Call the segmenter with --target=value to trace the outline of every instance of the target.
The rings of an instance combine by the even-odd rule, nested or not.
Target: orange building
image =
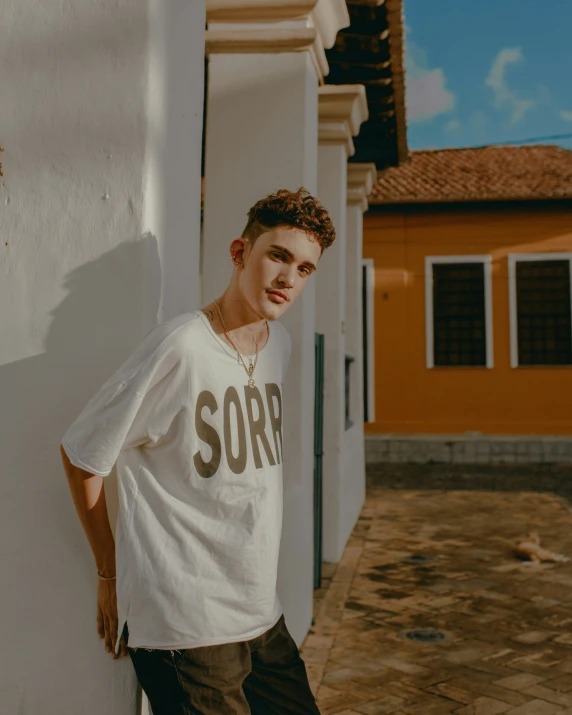
[[[461,434],[474,431],[494,435],[572,435],[572,152],[553,146],[505,147],[412,152],[409,163],[380,173],[364,222],[363,256],[373,269],[373,350],[369,392],[374,403],[373,420],[366,424],[366,433],[429,434]]]

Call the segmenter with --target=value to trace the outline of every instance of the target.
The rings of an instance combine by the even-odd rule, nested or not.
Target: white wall
[[[230,278],[231,266],[228,250],[231,239],[240,235],[246,223],[248,209],[260,198],[280,188],[295,190],[302,185],[315,194],[317,181],[317,79],[308,53],[215,55],[210,59],[207,122],[204,228],[204,303],[223,293]],[[278,586],[288,628],[297,642],[301,643],[311,624],[313,591],[313,463],[315,285],[312,277],[304,292],[282,320],[293,338],[293,350],[284,392],[284,429],[285,451],[284,476],[284,515]]]
[[[338,562],[342,556],[346,541],[341,529],[341,517],[344,495],[344,469],[343,456],[345,423],[344,407],[345,303],[345,289],[347,170],[347,154],[345,144],[319,145],[318,180],[319,196],[328,210],[336,230],[336,241],[324,252],[317,274],[317,291],[316,330],[325,335],[324,360],[323,510],[323,559],[328,562]]]
[[[2,6],[0,126],[4,175],[0,196],[0,396],[0,490],[0,558],[3,573],[0,603],[3,619],[0,659],[0,712],[4,715],[125,715],[136,711],[136,683],[129,659],[112,662],[97,636],[95,614],[97,580],[92,556],[74,509],[59,456],[59,439],[85,402],[127,355],[157,318],[196,306],[200,179],[204,6],[199,0],[153,0],[150,8],[138,0],[105,3],[77,0],[72,5],[34,0],[5,0]],[[147,113],[148,89],[152,100]]]
[[[346,542],[354,528],[365,500],[366,490],[363,415],[363,363],[362,324],[362,295],[361,291],[363,216],[362,205],[347,205],[345,274],[346,288],[346,318],[345,351],[355,359],[351,366],[350,391],[350,418],[354,425],[344,432],[343,449],[343,460],[344,470],[342,507],[340,517],[341,540]]]

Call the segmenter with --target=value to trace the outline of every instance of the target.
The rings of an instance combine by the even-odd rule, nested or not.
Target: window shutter
[[[519,365],[572,365],[572,334],[570,278],[570,262],[566,260],[540,260],[538,261],[520,261],[516,263],[517,331]]]
[[[487,362],[484,264],[475,262],[469,263],[433,263],[433,296],[434,366],[486,366]]]

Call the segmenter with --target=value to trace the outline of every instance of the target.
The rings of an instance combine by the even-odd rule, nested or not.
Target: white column
[[[156,237],[161,269],[161,288],[159,309],[146,327],[151,328],[157,318],[160,322],[199,306],[200,232],[201,166],[204,82],[205,3],[185,0],[150,0],[149,51],[147,99],[148,140],[146,158],[145,198],[143,220],[143,229]],[[147,274],[152,270],[147,262]]]
[[[360,85],[327,85],[319,89],[319,135],[318,196],[329,211],[336,229],[336,241],[323,253],[317,273],[316,330],[325,335],[325,348],[323,492],[323,557],[325,561],[336,562],[340,559],[347,540],[343,517],[343,505],[346,488],[344,483],[350,476],[345,473],[343,458],[345,430],[346,279],[345,275],[347,215],[347,160],[354,152],[352,137],[358,134],[361,123],[367,119],[368,113],[364,87]]]
[[[234,24],[209,24],[206,49],[209,54],[203,255],[203,301],[208,302],[224,290],[232,273],[227,249],[232,239],[240,235],[246,223],[248,210],[257,200],[281,188],[295,190],[303,185],[314,195],[317,189],[318,85],[322,72],[327,70],[323,48],[333,44],[337,30],[349,22],[345,6],[335,30],[318,20],[311,1],[303,14],[302,2],[251,2],[248,13],[235,11],[226,0],[209,4],[208,18]],[[297,642],[301,643],[311,623],[313,592],[313,465],[315,278],[311,278],[303,294],[282,320],[292,336],[293,349],[288,376],[284,387],[285,439],[284,487],[284,516],[278,587],[289,629]],[[322,6],[340,7],[340,2],[327,0]],[[297,8],[297,19],[292,17],[293,8]],[[270,17],[281,22],[268,24]],[[250,23],[241,26],[236,20]],[[334,13],[325,13],[331,20]]]
[[[371,191],[376,179],[376,164],[349,163],[347,167],[347,209],[345,294],[346,292],[346,319],[345,346],[346,354],[354,358],[350,371],[350,419],[352,426],[345,431],[343,460],[344,486],[340,519],[342,540],[348,538],[358,518],[365,499],[366,487],[363,415],[364,408],[363,389],[364,384],[363,373],[362,288],[363,213],[367,210],[368,204],[367,197]]]

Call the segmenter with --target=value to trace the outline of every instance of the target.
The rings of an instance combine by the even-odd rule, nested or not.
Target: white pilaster
[[[248,209],[260,198],[281,188],[296,190],[302,185],[315,195],[317,188],[318,104],[317,93],[321,73],[315,49],[317,39],[324,34],[313,21],[315,3],[279,2],[251,0],[247,16],[236,15],[229,0],[208,3],[209,27],[206,40],[209,56],[205,166],[205,195],[202,266],[204,292],[203,302],[210,301],[224,290],[232,273],[228,247],[232,239],[240,235],[246,223]],[[284,386],[285,442],[284,484],[284,516],[278,587],[289,629],[300,644],[311,624],[313,592],[314,344],[315,320],[315,278],[311,278],[303,294],[284,317],[283,322],[292,336],[293,348],[288,377]],[[297,3],[304,17],[296,19],[284,12]],[[272,12],[275,23],[267,23]],[[213,19],[226,22],[214,24]]]
[[[350,418],[352,425],[344,433],[343,468],[344,472],[342,506],[340,519],[342,540],[348,538],[358,518],[365,499],[366,487],[363,419],[364,407],[363,391],[364,387],[363,371],[362,290],[362,269],[363,213],[367,210],[368,204],[367,198],[372,189],[376,179],[376,164],[349,163],[347,167],[347,203],[345,279],[346,309],[346,322],[345,345],[346,354],[354,358],[350,371]]]
[[[345,472],[343,456],[346,428],[345,417],[346,293],[346,286],[347,160],[354,152],[352,137],[358,134],[361,123],[367,119],[368,113],[364,87],[360,85],[327,85],[319,89],[319,123],[318,196],[329,211],[336,229],[337,237],[332,246],[325,251],[317,271],[316,330],[325,335],[325,351],[323,491],[323,557],[325,561],[336,562],[340,559],[348,537],[343,516],[346,482],[353,477]]]
[[[203,72],[205,32],[205,1],[189,3],[185,0],[149,0],[149,61],[147,97],[148,136],[143,229],[156,237],[161,267],[161,290],[159,311],[148,319],[147,327],[197,307],[199,303],[200,225],[200,176],[203,98],[204,94]],[[146,284],[151,281],[153,268],[151,259],[146,262]]]

